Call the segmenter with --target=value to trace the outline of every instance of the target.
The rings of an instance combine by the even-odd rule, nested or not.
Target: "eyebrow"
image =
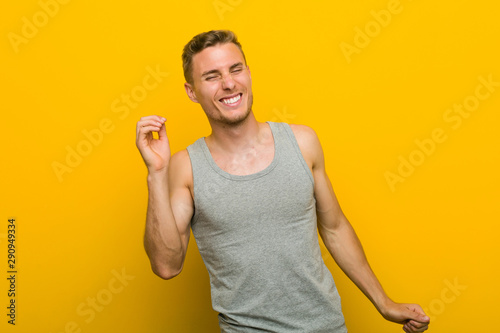
[[[219,73],[219,70],[214,69],[205,72],[200,76],[202,77],[207,76],[207,75]],[[230,65],[230,70],[231,70],[237,67],[242,66],[243,66],[243,63],[241,62],[237,62],[239,63],[236,63],[231,66]]]

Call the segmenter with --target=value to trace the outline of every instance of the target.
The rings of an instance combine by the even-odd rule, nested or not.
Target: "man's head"
[[[237,125],[246,120],[251,113],[253,98],[250,72],[244,55],[234,33],[223,30],[221,31],[211,31],[197,35],[185,46],[183,54],[184,75],[186,79],[185,88],[187,94],[192,101],[200,104],[207,116],[213,128],[214,124]]]
[[[238,41],[236,35],[232,31],[226,30],[213,30],[211,31],[201,33],[192,38],[189,43],[185,45],[182,56],[184,76],[187,83],[193,84],[192,69],[192,60],[195,55],[207,48],[220,44],[232,43],[239,47],[246,65],[246,59],[240,43]]]

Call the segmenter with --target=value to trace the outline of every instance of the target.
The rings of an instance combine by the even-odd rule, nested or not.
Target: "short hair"
[[[212,30],[210,31],[201,33],[193,37],[185,46],[182,53],[183,69],[186,82],[193,84],[192,69],[192,60],[193,56],[207,48],[213,46],[220,44],[233,43],[239,48],[243,56],[246,65],[246,59],[241,45],[238,41],[236,35],[231,30]]]

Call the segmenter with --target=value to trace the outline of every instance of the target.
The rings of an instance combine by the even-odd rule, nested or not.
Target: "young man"
[[[385,293],[370,267],[355,232],[341,210],[325,170],[323,152],[315,132],[307,126],[257,121],[252,111],[253,98],[251,76],[241,46],[232,32],[223,30],[203,33],[194,37],[184,48],[183,57],[186,93],[192,101],[200,104],[211,125],[213,133],[171,156],[164,118],[156,115],[141,118],[137,125],[137,146],[147,166],[149,195],[144,244],[154,272],[164,279],[173,278],[181,272],[188,244],[191,228],[201,254],[209,273],[213,308],[219,313],[221,332],[309,332],[314,333],[347,332],[341,309],[340,298],[331,275],[322,260],[317,234],[318,230],[327,248],[339,266],[370,300],[385,319],[402,324],[404,332],[422,332],[428,329],[429,319],[417,304],[394,303]],[[159,139],[154,139],[151,132],[159,132]]]

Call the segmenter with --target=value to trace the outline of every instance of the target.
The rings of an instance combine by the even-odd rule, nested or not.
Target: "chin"
[[[231,117],[225,117],[223,116],[217,120],[220,122],[227,125],[239,125],[245,121],[246,120],[247,120],[251,112],[251,109],[247,108],[246,111],[241,111],[243,112],[238,114]]]
[[[221,122],[228,125],[238,125],[244,122],[248,117],[250,113],[247,111],[246,113],[241,115],[237,117],[231,118],[225,118],[220,119]]]

